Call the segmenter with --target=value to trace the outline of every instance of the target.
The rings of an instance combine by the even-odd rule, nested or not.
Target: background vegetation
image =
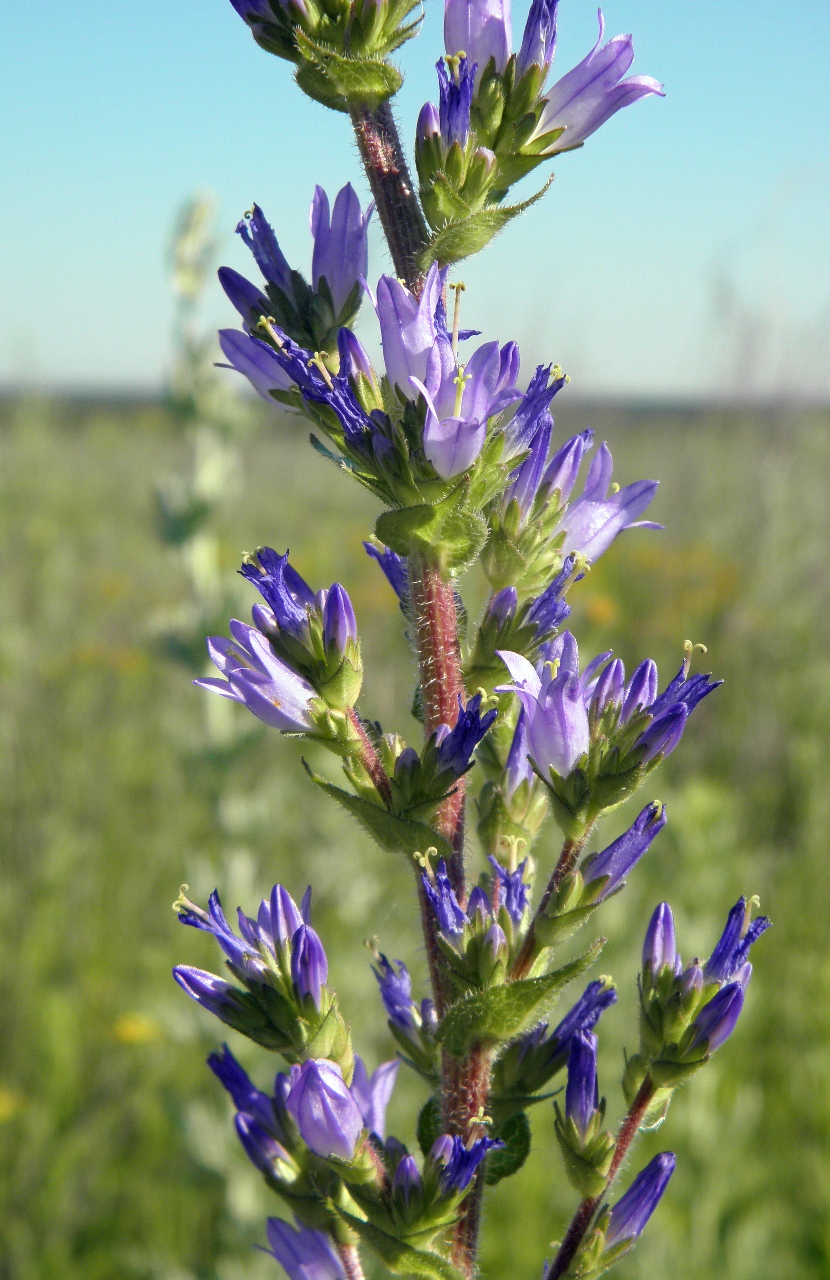
[[[0,719],[0,1275],[7,1280],[254,1280],[277,1274],[276,1264],[253,1250],[272,1205],[236,1145],[222,1092],[203,1064],[218,1027],[188,1002],[169,977],[175,961],[215,966],[211,941],[178,926],[170,907],[182,880],[199,900],[217,883],[227,907],[252,907],[277,878],[299,893],[310,879],[334,978],[360,1047],[372,1066],[393,1053],[361,938],[370,934],[422,974],[408,868],[383,856],[306,782],[297,748],[194,689],[162,639],[191,591],[193,572],[156,536],[153,492],[159,479],[186,466],[191,445],[175,414],[160,406],[15,402],[0,408],[0,662],[5,690]],[[556,403],[558,439],[589,424],[611,443],[621,484],[644,475],[662,478],[656,513],[667,532],[625,534],[576,592],[574,627],[586,653],[613,646],[629,663],[651,653],[673,675],[685,637],[709,644],[711,665],[727,684],[704,705],[656,785],[671,821],[623,895],[605,907],[600,926],[612,940],[600,963],[619,982],[620,1002],[604,1019],[602,1078],[612,1114],[620,1110],[621,1045],[634,1042],[636,960],[647,915],[663,896],[675,907],[684,954],[708,951],[739,892],[757,892],[776,925],[760,945],[746,1013],[734,1039],[673,1103],[667,1122],[636,1157],[671,1146],[678,1154],[678,1175],[640,1249],[619,1268],[620,1279],[824,1280],[830,1272],[830,967],[828,940],[830,796],[825,781],[830,695],[827,475],[830,471],[830,414],[804,411],[635,411],[568,403],[566,391]],[[372,503],[308,448],[301,424],[267,417],[243,437],[243,488],[218,513],[215,548],[230,583],[242,551],[264,542],[294,551],[298,567],[317,586],[342,578],[352,593],[366,642],[368,713],[413,734],[407,708],[414,673],[392,592],[359,547],[374,522]],[[482,1264],[485,1276],[532,1279],[574,1205],[559,1176],[550,1115],[539,1107],[533,1153],[524,1171],[492,1193]],[[402,1077],[391,1126],[402,1138],[421,1086]],[[275,1061],[243,1042],[232,1045],[264,1086]],[[557,832],[551,827],[540,856],[553,858]],[[465,587],[474,606],[482,586]]]

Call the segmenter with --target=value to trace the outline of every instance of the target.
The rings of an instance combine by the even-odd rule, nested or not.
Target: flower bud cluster
[[[751,947],[770,925],[768,917],[751,918],[753,902],[742,897],[730,911],[723,934],[705,964],[696,958],[685,968],[677,949],[673,916],[668,903],[660,903],[652,916],[644,942],[640,988],[640,1053],[628,1061],[625,1082],[626,1095],[633,1096],[647,1074],[667,1099],[671,1090],[700,1068],[732,1033],[742,1010],[752,968],[749,957]]]
[[[512,52],[510,0],[446,0],[444,28],[446,56],[438,65],[440,107],[427,103],[419,117],[416,138],[416,155],[422,205],[447,261],[457,260],[479,250],[515,211],[504,209],[501,223],[483,216],[501,205],[511,186],[548,158],[579,146],[617,111],[644,96],[662,93],[662,86],[651,77],[624,77],[634,57],[631,36],[618,36],[603,46],[604,25],[600,14],[599,41],[585,59],[547,90],[545,85],[555,50],[558,0],[533,0],[518,54]],[[454,223],[452,238],[445,230]]]
[[[474,752],[498,716],[496,708],[481,714],[482,696],[478,693],[464,705],[459,695],[459,713],[454,727],[444,724],[439,725],[427,741],[420,755],[411,747],[404,749],[397,757],[391,782],[394,811],[417,817],[429,817],[457,782],[472,766]]]
[[[313,245],[311,284],[300,272],[292,269],[282,253],[276,235],[256,203],[235,228],[252,254],[265,282],[263,286],[257,286],[231,268],[221,267],[218,278],[226,294],[243,319],[246,333],[255,334],[263,318],[269,318],[297,344],[321,355],[327,366],[337,372],[338,362],[337,336],[339,328],[355,321],[362,298],[362,281],[368,269],[368,225],[375,207],[371,203],[364,214],[351,183],[338,191],[332,210],[324,188],[316,186],[310,216]],[[223,331],[223,343],[234,343],[233,331]],[[283,396],[292,385],[286,377]]]
[[[517,950],[527,923],[531,885],[529,860],[525,859],[514,870],[508,870],[492,856],[489,860],[493,871],[488,891],[480,885],[473,888],[465,911],[460,905],[450,882],[444,861],[440,860],[435,870],[430,867],[422,874],[422,885],[439,930],[439,942],[447,961],[448,973],[460,990],[497,985],[505,981],[508,965]]]
[[[207,912],[185,897],[185,885],[174,906],[181,923],[212,933],[221,948],[235,983],[187,965],[174,968],[175,980],[194,1000],[225,1023],[265,1047],[282,1053],[290,1062],[299,1062],[310,1056],[327,1057],[338,1065],[346,1079],[351,1079],[354,1061],[349,1031],[338,1010],[336,994],[327,986],[328,962],[322,942],[310,923],[310,888],[305,895],[300,909],[283,885],[275,885],[269,898],[262,901],[255,920],[238,911],[239,936],[230,928],[216,890],[210,896]]]
[[[691,710],[720,684],[702,673],[689,678],[690,644],[679,672],[662,693],[657,695],[657,668],[651,660],[642,663],[626,687],[621,663],[614,662],[600,670],[611,654],[598,655],[580,674],[578,649],[573,635],[566,631],[542,648],[536,667],[518,652],[499,651],[514,683],[495,687],[497,692],[516,692],[526,715],[528,754],[537,773],[549,788],[554,814],[566,837],[580,840],[597,817],[629,797],[660,762],[680,743]]]
[[[584,1280],[595,1280],[634,1247],[663,1196],[675,1169],[676,1159],[672,1152],[664,1152],[654,1157],[639,1173],[623,1196],[612,1206],[606,1206],[602,1209],[594,1227],[581,1246],[573,1263],[565,1274]]]

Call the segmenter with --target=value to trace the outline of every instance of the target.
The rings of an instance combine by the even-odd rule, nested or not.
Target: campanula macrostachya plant
[[[750,948],[769,924],[741,898],[707,961],[680,962],[670,907],[661,903],[648,926],[639,981],[640,1019],[622,1081],[629,1111],[617,1125],[608,1122],[597,1068],[598,1022],[618,997],[610,977],[594,978],[556,1019],[551,1014],[564,989],[594,963],[605,940],[593,941],[565,963],[556,950],[621,893],[667,822],[666,806],[650,798],[624,832],[609,842],[593,834],[602,817],[642,788],[682,739],[693,710],[720,683],[690,669],[696,646],[686,643],[679,673],[665,686],[648,656],[630,674],[610,652],[581,658],[568,620],[581,578],[627,528],[660,528],[644,519],[658,485],[649,478],[612,486],[612,453],[589,430],[558,440],[551,407],[568,380],[557,365],[541,365],[523,376],[516,342],[482,342],[458,324],[461,283],[448,280],[450,265],[482,249],[523,207],[504,203],[511,185],[555,155],[581,147],[616,111],[663,88],[648,76],[625,77],[634,56],[630,35],[599,42],[581,63],[550,85],[559,0],[532,0],[518,53],[513,51],[509,0],[445,0],[445,56],[438,61],[438,103],[423,107],[415,130],[416,194],[388,102],[401,83],[388,54],[416,31],[411,0],[336,0],[322,8],[304,0],[232,0],[260,46],[295,64],[298,86],[323,105],[349,114],[395,272],[369,284],[367,227],[372,211],[348,184],[331,203],[319,186],[312,202],[312,271],[308,280],[287,264],[273,227],[256,204],[238,225],[263,281],[222,270],[221,281],[243,324],[219,335],[225,356],[263,398],[311,422],[313,444],[383,504],[367,548],[398,598],[419,668],[413,708],[422,728],[412,743],[366,719],[358,707],[364,678],[359,621],[344,585],[315,589],[284,554],[264,546],[244,557],[240,572],[251,587],[251,623],[236,619],[207,645],[218,674],[196,684],[244,706],[270,727],[327,748],[344,771],[344,786],[309,771],[309,782],[343,807],[385,851],[410,860],[432,989],[416,993],[405,961],[373,949],[380,1000],[398,1055],[371,1073],[353,1047],[306,891],[300,906],[281,884],[233,928],[214,892],[205,910],[182,895],[175,904],[181,922],[213,934],[225,959],[222,975],[182,965],[174,973],[183,990],[222,1022],[283,1059],[269,1092],[256,1086],[226,1047],[209,1064],[234,1101],[239,1142],[284,1207],[266,1226],[271,1251],[290,1276],[361,1278],[364,1253],[396,1273],[428,1280],[464,1280],[475,1274],[484,1188],[518,1173],[530,1149],[530,1108],[557,1093],[555,1129],[564,1174],[580,1197],[573,1221],[545,1267],[545,1279],[598,1277],[635,1245],[668,1186],[676,1158],[666,1151],[639,1170],[623,1194],[615,1183],[638,1131],[664,1120],[674,1091],[707,1063],[737,1027],[751,971]],[[386,1132],[386,1111],[401,1062],[422,1079],[427,1099],[415,1126],[419,1152]],[[492,589],[477,626],[467,629],[456,581],[478,561]],[[376,315],[384,368],[375,368],[351,327],[365,294]],[[475,864],[466,833],[474,806],[483,855]],[[565,841],[552,852],[555,825]]]

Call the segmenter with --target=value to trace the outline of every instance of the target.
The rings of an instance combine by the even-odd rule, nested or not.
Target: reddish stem
[[[579,840],[565,840],[558,861],[540,901],[521,948],[517,956],[510,974],[510,980],[516,980],[526,977],[532,965],[536,955],[535,926],[538,919],[544,912],[551,898],[558,889],[565,877],[572,870],[587,839],[590,827]]]
[[[620,1128],[617,1138],[614,1154],[605,1186],[601,1195],[587,1198],[581,1203],[571,1223],[554,1260],[544,1276],[544,1280],[558,1280],[566,1273],[578,1250],[589,1228],[595,1212],[604,1196],[610,1188],[634,1138],[638,1132],[655,1092],[655,1087],[647,1075]]]
[[[347,1280],[364,1280],[364,1276],[357,1247],[341,1244],[337,1244],[337,1250],[344,1268]]]

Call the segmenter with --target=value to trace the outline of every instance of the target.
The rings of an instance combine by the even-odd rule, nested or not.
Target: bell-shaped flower
[[[497,900],[500,906],[504,906],[510,919],[516,927],[520,924],[529,904],[530,885],[526,882],[525,877],[528,861],[526,857],[512,872],[500,864],[494,856],[488,856],[488,860],[493,869],[493,911]]]
[[[579,498],[568,507],[557,526],[556,533],[565,532],[563,553],[578,552],[592,563],[598,559],[623,529],[635,527],[658,529],[663,527],[652,522],[636,520],[651,503],[658,487],[658,481],[641,480],[610,494],[613,461],[607,446],[604,442],[591,463],[583,492]]]
[[[482,697],[480,693],[470,698],[465,707],[459,694],[458,700],[459,712],[455,726],[451,729],[446,725],[439,725],[435,733],[437,763],[439,770],[448,770],[458,779],[470,768],[474,752],[498,716],[496,708],[481,715]]]
[[[427,899],[430,903],[440,930],[448,940],[453,941],[461,937],[468,922],[468,917],[458,902],[447,873],[446,863],[441,858],[433,874],[423,873],[422,880]]]
[[[713,1052],[724,1043],[734,1030],[744,1005],[745,989],[740,981],[734,981],[723,987],[704,1005],[695,1018],[691,1027],[694,1033],[691,1049],[700,1048],[705,1044],[707,1054]]]
[[[438,333],[435,317],[443,288],[443,276],[437,264],[433,264],[427,275],[421,297],[417,298],[396,277],[382,276],[378,284],[375,305],[379,323],[386,373],[391,384],[410,400],[417,400],[418,391],[411,379],[416,378],[422,381],[426,376],[427,360]]]
[[[327,1234],[303,1225],[298,1218],[296,1230],[283,1220],[271,1217],[267,1221],[267,1230],[270,1252],[286,1272],[289,1280],[347,1280],[347,1272],[331,1237]]]
[[[645,937],[642,955],[642,966],[644,974],[648,970],[649,975],[655,979],[667,965],[674,973],[679,972],[675,930],[673,915],[669,904],[664,902],[658,905],[650,920]]]
[[[468,140],[470,128],[470,115],[477,64],[468,57],[457,57],[446,61],[442,58],[436,63],[439,85],[439,130],[444,147],[448,150],[456,142],[463,151]]]
[[[326,954],[321,940],[315,930],[303,923],[297,930],[291,941],[291,976],[300,1001],[310,998],[316,1007],[320,1008],[321,990],[327,981],[328,967]]]
[[[603,882],[595,902],[601,902],[623,886],[627,875],[645,853],[666,822],[666,807],[653,803],[644,808],[630,828],[603,851],[586,860],[581,868],[586,887]]]
[[[431,1160],[435,1163],[444,1165],[440,1181],[440,1189],[446,1195],[457,1195],[467,1190],[480,1165],[490,1150],[503,1147],[504,1143],[500,1140],[495,1141],[485,1137],[479,1138],[466,1145],[459,1135],[442,1135],[433,1145],[430,1154]]]
[[[535,131],[536,138],[555,131],[562,131],[546,148],[545,154],[551,155],[580,146],[616,112],[643,97],[655,94],[663,96],[663,86],[651,76],[635,76],[623,79],[633,60],[633,43],[631,35],[618,35],[603,46],[604,21],[600,10],[599,17],[599,35],[596,45],[586,57],[547,91],[541,115]]]
[[[444,17],[444,39],[446,54],[451,57],[464,53],[470,61],[477,64],[481,77],[492,57],[498,74],[504,71],[511,52],[512,36],[510,0],[445,0]]]
[[[344,1160],[352,1160],[358,1138],[364,1127],[363,1113],[345,1082],[339,1066],[326,1059],[311,1059],[299,1066],[291,1066],[291,1086],[286,1101],[286,1106],[303,1140],[312,1151],[324,1158],[334,1157]]]
[[[703,977],[706,984],[716,982],[722,985],[736,980],[745,987],[751,973],[749,955],[751,947],[771,925],[770,919],[762,915],[751,921],[751,909],[752,903],[742,896],[729,913],[723,933],[703,969]]]
[[[570,632],[563,632],[549,647],[551,660],[543,662],[541,675],[525,657],[512,651],[500,650],[499,655],[507,666],[514,683],[497,687],[496,692],[516,692],[527,717],[528,754],[544,777],[553,769],[562,777],[567,777],[590,746],[589,727],[582,685],[589,671],[580,680],[576,642]]]
[[[599,1105],[597,1066],[597,1036],[589,1031],[580,1031],[571,1036],[568,1061],[568,1073],[565,1102],[565,1117],[573,1122],[580,1137],[584,1142],[595,1112]]]
[[[327,194],[322,187],[316,185],[311,209],[310,222],[314,244],[312,262],[312,285],[319,292],[323,279],[327,283],[332,299],[335,315],[339,317],[368,270],[368,225],[375,208],[372,202],[363,213],[357,194],[349,182],[338,192],[331,213]]]
[[[305,732],[313,728],[313,720],[308,707],[317,694],[311,684],[276,657],[268,640],[255,628],[232,618],[230,625],[232,639],[210,636],[207,643],[209,656],[224,678],[206,677],[195,680],[194,684],[244,705],[266,724],[288,733]]]

